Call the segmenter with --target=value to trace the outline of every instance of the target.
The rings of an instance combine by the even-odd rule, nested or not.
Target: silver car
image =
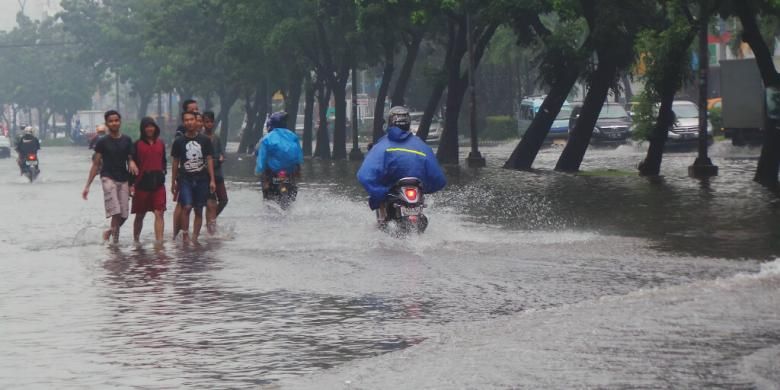
[[[443,130],[443,126],[442,121],[438,117],[434,116],[430,126],[428,136],[427,134],[426,142],[436,142],[440,141],[441,135]],[[412,112],[411,115],[411,123],[410,130],[416,135],[419,128],[420,122],[424,114],[423,112]]]
[[[682,100],[675,100],[672,105],[672,109],[675,115],[676,120],[673,126],[668,133],[668,140],[673,143],[692,143],[699,139],[699,110],[696,104],[690,101]],[[712,125],[708,120],[707,129],[708,136],[711,137],[713,129]]]

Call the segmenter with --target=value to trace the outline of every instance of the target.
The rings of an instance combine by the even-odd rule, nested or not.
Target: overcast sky
[[[33,19],[39,19],[47,9],[50,15],[59,11],[60,10],[59,6],[60,0],[0,0],[0,30],[11,30],[16,24],[15,20],[17,12],[19,12],[20,8],[19,1],[25,3],[25,13]]]

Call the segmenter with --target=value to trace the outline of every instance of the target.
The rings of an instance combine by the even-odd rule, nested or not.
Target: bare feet
[[[108,229],[104,231],[102,235],[104,243],[110,240],[112,234],[112,230],[110,229]]]

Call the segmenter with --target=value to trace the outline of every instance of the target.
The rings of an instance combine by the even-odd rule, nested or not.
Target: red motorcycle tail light
[[[404,190],[405,192],[406,197],[411,201],[416,201],[418,196],[418,192],[417,189],[413,188],[408,188]]]
[[[28,160],[32,161],[36,160],[36,155],[34,154],[29,154],[27,158],[28,158]]]

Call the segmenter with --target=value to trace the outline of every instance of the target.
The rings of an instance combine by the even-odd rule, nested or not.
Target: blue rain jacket
[[[434,193],[444,188],[446,184],[446,178],[437,161],[432,149],[419,138],[410,132],[402,130],[396,127],[392,127],[387,130],[387,134],[379,140],[369,152],[357,174],[358,179],[369,195],[369,204],[372,210],[377,209],[395,183],[399,180],[406,177],[416,177],[422,181],[424,193]]]
[[[286,170],[291,173],[295,172],[298,165],[303,164],[303,154],[298,136],[293,132],[284,128],[276,128],[267,134],[261,141],[257,156],[255,174],[259,175],[263,173],[266,169],[270,170],[275,174],[282,170]]]

